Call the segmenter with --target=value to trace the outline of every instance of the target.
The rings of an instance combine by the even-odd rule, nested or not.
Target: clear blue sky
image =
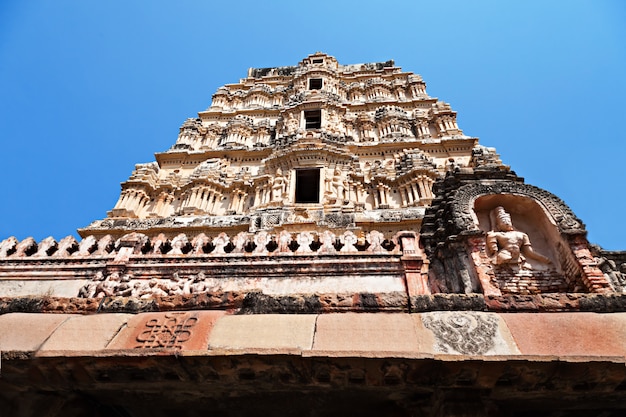
[[[0,240],[10,236],[60,239],[95,220],[104,218],[119,197],[120,183],[128,178],[135,163],[152,161],[154,153],[166,150],[175,142],[181,122],[207,108],[218,86],[244,78],[248,67],[294,65],[315,50],[329,53],[345,64],[393,59],[405,70],[423,75],[429,94],[452,104],[464,133],[478,137],[483,145],[496,147],[505,162],[529,183],[547,189],[562,198],[587,225],[590,241],[609,249],[626,249],[625,182],[626,134],[626,1],[363,1],[130,1],[5,0],[0,3],[0,134],[3,186],[0,203]]]

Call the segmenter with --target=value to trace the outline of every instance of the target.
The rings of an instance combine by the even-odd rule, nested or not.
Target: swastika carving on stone
[[[190,339],[192,334],[192,329],[197,323],[198,319],[195,315],[188,313],[168,313],[162,318],[158,318],[152,319],[146,322],[144,331],[138,335],[136,339],[139,344],[134,348],[174,348],[181,349],[184,343]]]

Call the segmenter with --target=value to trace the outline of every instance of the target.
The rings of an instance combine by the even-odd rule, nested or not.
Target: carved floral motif
[[[422,314],[421,318],[425,327],[432,331],[437,342],[437,348],[441,351],[447,353],[453,353],[469,355],[479,355],[484,354],[495,347],[495,338],[498,328],[498,320],[497,316],[491,314],[470,312],[435,312],[431,313]]]

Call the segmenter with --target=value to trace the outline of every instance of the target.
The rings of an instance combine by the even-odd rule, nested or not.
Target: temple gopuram
[[[155,161],[138,164],[122,185],[119,199],[107,215],[78,230],[79,238],[33,240],[0,236],[0,412],[1,416],[97,417],[294,416],[327,417],[342,415],[428,417],[625,416],[626,409],[626,251],[608,251],[589,243],[583,222],[555,194],[524,182],[496,153],[459,129],[452,106],[428,94],[422,77],[397,67],[393,61],[347,65],[324,53],[313,53],[294,66],[249,69],[245,78],[217,89],[209,108],[184,122],[172,148],[155,154]]]

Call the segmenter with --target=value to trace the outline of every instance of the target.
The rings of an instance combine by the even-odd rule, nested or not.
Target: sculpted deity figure
[[[513,227],[510,214],[503,207],[499,206],[491,211],[492,227],[496,228],[487,234],[487,249],[493,257],[492,262],[497,265],[509,264],[510,265],[519,265],[527,268],[531,268],[529,264],[525,262],[525,257],[538,261],[544,264],[551,264],[550,259],[533,251],[528,234],[517,230]]]
[[[207,291],[209,287],[208,286],[205,282],[205,275],[203,272],[199,272],[193,279],[190,285],[190,292],[193,293],[201,293]]]
[[[275,176],[272,187],[272,201],[281,202],[283,197],[285,181],[285,178],[283,177],[281,168],[277,168]]]
[[[332,183],[338,203],[342,202],[344,199],[344,182],[341,176],[341,171],[337,168],[334,172],[334,177],[333,175]]]
[[[287,128],[287,134],[293,134],[297,132],[299,127],[299,121],[295,116],[293,113],[288,113],[288,118],[285,124]]]

